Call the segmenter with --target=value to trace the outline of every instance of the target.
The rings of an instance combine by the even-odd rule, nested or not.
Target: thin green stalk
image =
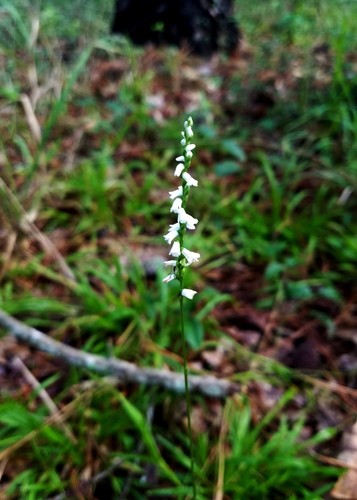
[[[190,450],[191,472],[192,477],[193,499],[196,500],[196,488],[194,470],[193,438],[191,422],[191,401],[188,382],[188,372],[187,365],[188,367],[187,345],[185,333],[184,322],[183,295],[180,295],[180,304],[181,326],[182,343],[183,355],[183,365],[185,388],[185,395],[187,412],[188,426],[188,431]],[[181,291],[183,288],[182,281],[181,284]]]
[[[171,273],[162,280],[166,283],[176,279],[180,282],[180,301],[181,329],[183,349],[183,364],[188,425],[188,434],[190,445],[190,454],[193,496],[194,500],[197,498],[194,472],[193,440],[191,422],[191,405],[188,378],[188,367],[187,345],[184,324],[184,320],[183,297],[192,300],[197,291],[184,288],[184,274],[187,267],[199,260],[201,254],[188,250],[184,245],[184,236],[187,229],[193,230],[199,221],[186,212],[186,206],[189,195],[190,187],[198,187],[198,181],[191,176],[188,172],[191,162],[193,154],[192,152],[196,146],[191,140],[193,136],[193,121],[190,116],[184,123],[184,129],[181,133],[181,141],[180,143],[183,148],[182,155],[176,158],[177,164],[174,175],[181,178],[181,186],[177,189],[169,193],[171,201],[173,200],[172,206],[170,211],[177,215],[177,222],[170,225],[170,229],[164,238],[172,247],[169,253],[174,259],[165,262],[166,265],[172,268]]]

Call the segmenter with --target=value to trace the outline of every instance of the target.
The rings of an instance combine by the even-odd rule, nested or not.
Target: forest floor
[[[241,45],[233,55],[202,59],[172,48],[135,48],[123,40],[103,35],[105,24],[90,1],[83,19],[67,19],[67,1],[61,10],[44,5],[36,15],[26,16],[25,1],[7,2],[0,12],[0,324],[3,312],[62,343],[107,359],[112,356],[141,368],[155,368],[181,374],[183,350],[178,329],[179,307],[175,285],[162,283],[169,249],[162,238],[172,220],[167,192],[176,188],[175,157],[180,156],[180,131],[187,116],[193,115],[196,148],[191,171],[200,184],[190,195],[190,212],[200,220],[196,231],[188,236],[190,247],[201,254],[201,262],[187,274],[187,286],[200,290],[192,302],[187,300],[185,323],[191,373],[230,381],[238,391],[226,397],[207,397],[200,391],[192,396],[192,419],[198,499],[357,498],[357,218],[357,48],[353,19],[357,19],[357,2],[270,2],[253,12],[243,0],[239,10],[243,35]],[[62,498],[190,498],[191,487],[186,409],[182,394],[131,379],[119,382],[71,365],[71,359],[51,355],[16,339],[15,324],[0,331],[0,498]]]

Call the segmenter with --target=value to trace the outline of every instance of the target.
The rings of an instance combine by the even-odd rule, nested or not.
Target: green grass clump
[[[132,402],[122,393],[100,382],[77,395],[77,405],[68,412],[65,423],[75,434],[73,442],[57,426],[43,424],[45,415],[41,408],[32,413],[22,404],[9,401],[2,403],[0,420],[3,425],[0,437],[0,442],[2,449],[15,444],[19,450],[14,456],[31,456],[31,468],[16,476],[7,491],[10,499],[12,494],[19,494],[27,498],[39,498],[44,495],[49,496],[59,491],[68,492],[72,490],[71,478],[86,466],[86,453],[98,457],[110,446],[111,452],[102,458],[108,469],[115,464],[115,473],[105,477],[105,483],[92,484],[82,481],[85,491],[100,492],[108,480],[112,491],[118,494],[130,486],[131,497],[137,498],[141,496],[179,498],[190,492],[188,481],[190,466],[190,457],[187,437],[180,434],[170,426],[166,429],[159,427],[150,402],[154,397],[157,404],[164,399],[155,391],[138,391]],[[329,487],[325,480],[331,481],[336,477],[337,471],[318,464],[306,453],[313,447],[332,437],[333,432],[324,430],[305,442],[299,440],[303,427],[302,419],[290,425],[284,417],[279,419],[277,415],[292,396],[291,392],[285,394],[276,408],[266,415],[258,425],[253,425],[249,404],[239,399],[227,403],[221,422],[222,429],[215,448],[211,448],[213,435],[208,434],[194,436],[197,498],[211,498],[219,485],[229,497],[264,498],[287,498],[321,498]],[[151,485],[143,480],[143,475],[149,474],[150,466],[157,479]],[[155,483],[162,480],[167,485],[158,487]],[[118,416],[113,421],[113,411]]]

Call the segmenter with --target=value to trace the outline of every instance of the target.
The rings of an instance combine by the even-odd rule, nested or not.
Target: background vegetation
[[[173,171],[183,120],[191,113],[195,123],[197,150],[192,169],[200,185],[190,199],[200,223],[190,241],[203,257],[199,267],[191,271],[187,284],[201,292],[186,308],[191,371],[229,378],[241,384],[240,393],[224,401],[193,396],[193,421],[198,498],[233,499],[326,498],[340,472],[329,465],[328,457],[337,455],[341,434],[353,420],[356,383],[356,357],[357,199],[357,75],[356,2],[352,0],[264,1],[255,6],[244,0],[237,1],[237,15],[244,37],[239,51],[229,59],[222,55],[204,61],[172,48],[135,48],[125,40],[108,35],[113,2],[3,0],[0,7],[0,220],[0,309],[59,340],[92,353],[121,358],[139,365],[181,371],[181,347],[177,329],[178,306],[175,288],[161,284],[167,249],[162,237],[169,223],[167,191],[174,188]],[[0,343],[0,491],[3,498],[189,498],[191,493],[185,407],[182,397],[160,389],[112,383],[13,342],[4,330]],[[38,392],[42,387],[54,404],[60,421],[54,421]],[[69,269],[44,245],[43,234],[59,250]],[[35,390],[26,377],[26,367],[40,384]]]

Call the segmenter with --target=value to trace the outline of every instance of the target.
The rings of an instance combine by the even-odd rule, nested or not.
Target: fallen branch
[[[84,352],[53,339],[36,329],[26,325],[0,310],[0,326],[17,339],[40,350],[48,353],[62,360],[68,364],[90,370],[97,373],[115,376],[124,382],[159,386],[177,393],[184,393],[185,389],[184,378],[182,374],[153,368],[141,368],[132,363],[114,358],[109,358]],[[189,390],[211,397],[223,398],[238,391],[239,385],[226,380],[219,379],[213,376],[207,376],[189,375]]]

